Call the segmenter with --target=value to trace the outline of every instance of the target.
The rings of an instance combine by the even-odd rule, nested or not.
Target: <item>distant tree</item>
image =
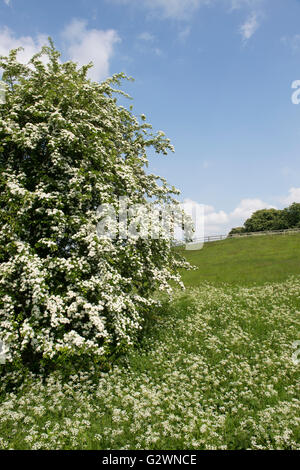
[[[294,203],[289,206],[289,207],[284,209],[282,212],[283,212],[283,216],[289,229],[290,228],[299,227],[300,225],[300,203],[298,203],[294,202]]]
[[[252,232],[280,230],[290,229],[300,227],[300,203],[295,202],[288,207],[282,210],[274,209],[265,209],[259,210],[253,213],[250,218],[246,220],[243,227],[237,227],[232,229],[228,234],[231,235],[246,232]]]
[[[244,224],[245,230],[247,232],[253,232],[266,231],[279,230],[283,229],[288,228],[287,223],[283,215],[283,211],[275,209],[264,209],[254,212],[252,215]]]
[[[233,227],[229,233],[229,235],[231,235],[243,233],[245,232],[245,228],[243,227],[235,227],[234,229]]]

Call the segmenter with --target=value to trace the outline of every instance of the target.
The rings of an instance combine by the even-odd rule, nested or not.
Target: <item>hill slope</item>
[[[261,284],[266,282],[283,281],[291,275],[296,275],[300,274],[300,233],[291,235],[259,236],[244,238],[234,238],[216,242],[206,243],[201,251],[193,251],[179,250],[190,263],[198,267],[198,270],[194,271],[182,272],[183,281],[186,286],[196,286],[205,281],[218,285],[224,282],[232,284],[246,285]]]

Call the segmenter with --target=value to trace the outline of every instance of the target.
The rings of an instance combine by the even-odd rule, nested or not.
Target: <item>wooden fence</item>
[[[295,229],[291,229],[272,231],[249,232],[230,235],[212,235],[201,238],[198,238],[194,240],[193,239],[193,243],[206,243],[215,241],[219,241],[230,238],[238,238],[254,236],[278,235],[290,235],[300,233],[300,228]],[[186,245],[186,242],[182,240],[174,240],[174,246],[181,246]]]

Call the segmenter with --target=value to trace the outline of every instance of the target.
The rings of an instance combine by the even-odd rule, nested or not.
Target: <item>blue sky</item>
[[[176,154],[165,157],[150,155],[151,171],[163,176],[182,191],[181,199],[205,204],[205,230],[207,234],[224,233],[233,226],[240,225],[255,210],[265,207],[283,207],[295,201],[300,203],[300,106],[292,103],[292,83],[300,78],[300,0],[66,0],[62,1],[14,0],[0,0],[0,54],[6,54],[9,49],[21,45],[25,48],[19,59],[26,61],[47,41],[47,35],[52,37],[64,60],[72,59],[80,63],[95,62],[92,79],[101,80],[114,73],[122,71],[135,78],[135,83],[124,83],[124,87],[133,98],[133,113],[138,114],[144,113],[155,130],[163,130],[175,146]]]

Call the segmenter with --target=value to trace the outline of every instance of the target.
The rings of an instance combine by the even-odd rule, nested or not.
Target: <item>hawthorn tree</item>
[[[117,104],[116,93],[124,93],[115,89],[126,76],[120,73],[99,84],[86,77],[91,64],[80,68],[71,61],[61,63],[59,53],[51,43],[46,46],[25,65],[17,61],[18,48],[0,59],[0,67],[3,71],[2,79],[6,89],[5,102],[0,107],[0,337],[7,348],[7,361],[20,361],[24,364],[44,364],[48,361],[67,360],[82,356],[102,361],[114,352],[124,351],[135,339],[148,312],[156,303],[152,295],[157,289],[170,290],[169,280],[181,281],[177,271],[184,263],[175,257],[171,241],[167,238],[147,239],[136,237],[99,238],[96,229],[99,222],[98,206],[109,203],[116,206],[118,198],[126,196],[132,204],[176,204],[175,196],[180,193],[162,178],[146,172],[148,148],[153,147],[157,153],[166,154],[174,149],[163,132],[153,133],[143,114],[138,120],[130,110]]]

